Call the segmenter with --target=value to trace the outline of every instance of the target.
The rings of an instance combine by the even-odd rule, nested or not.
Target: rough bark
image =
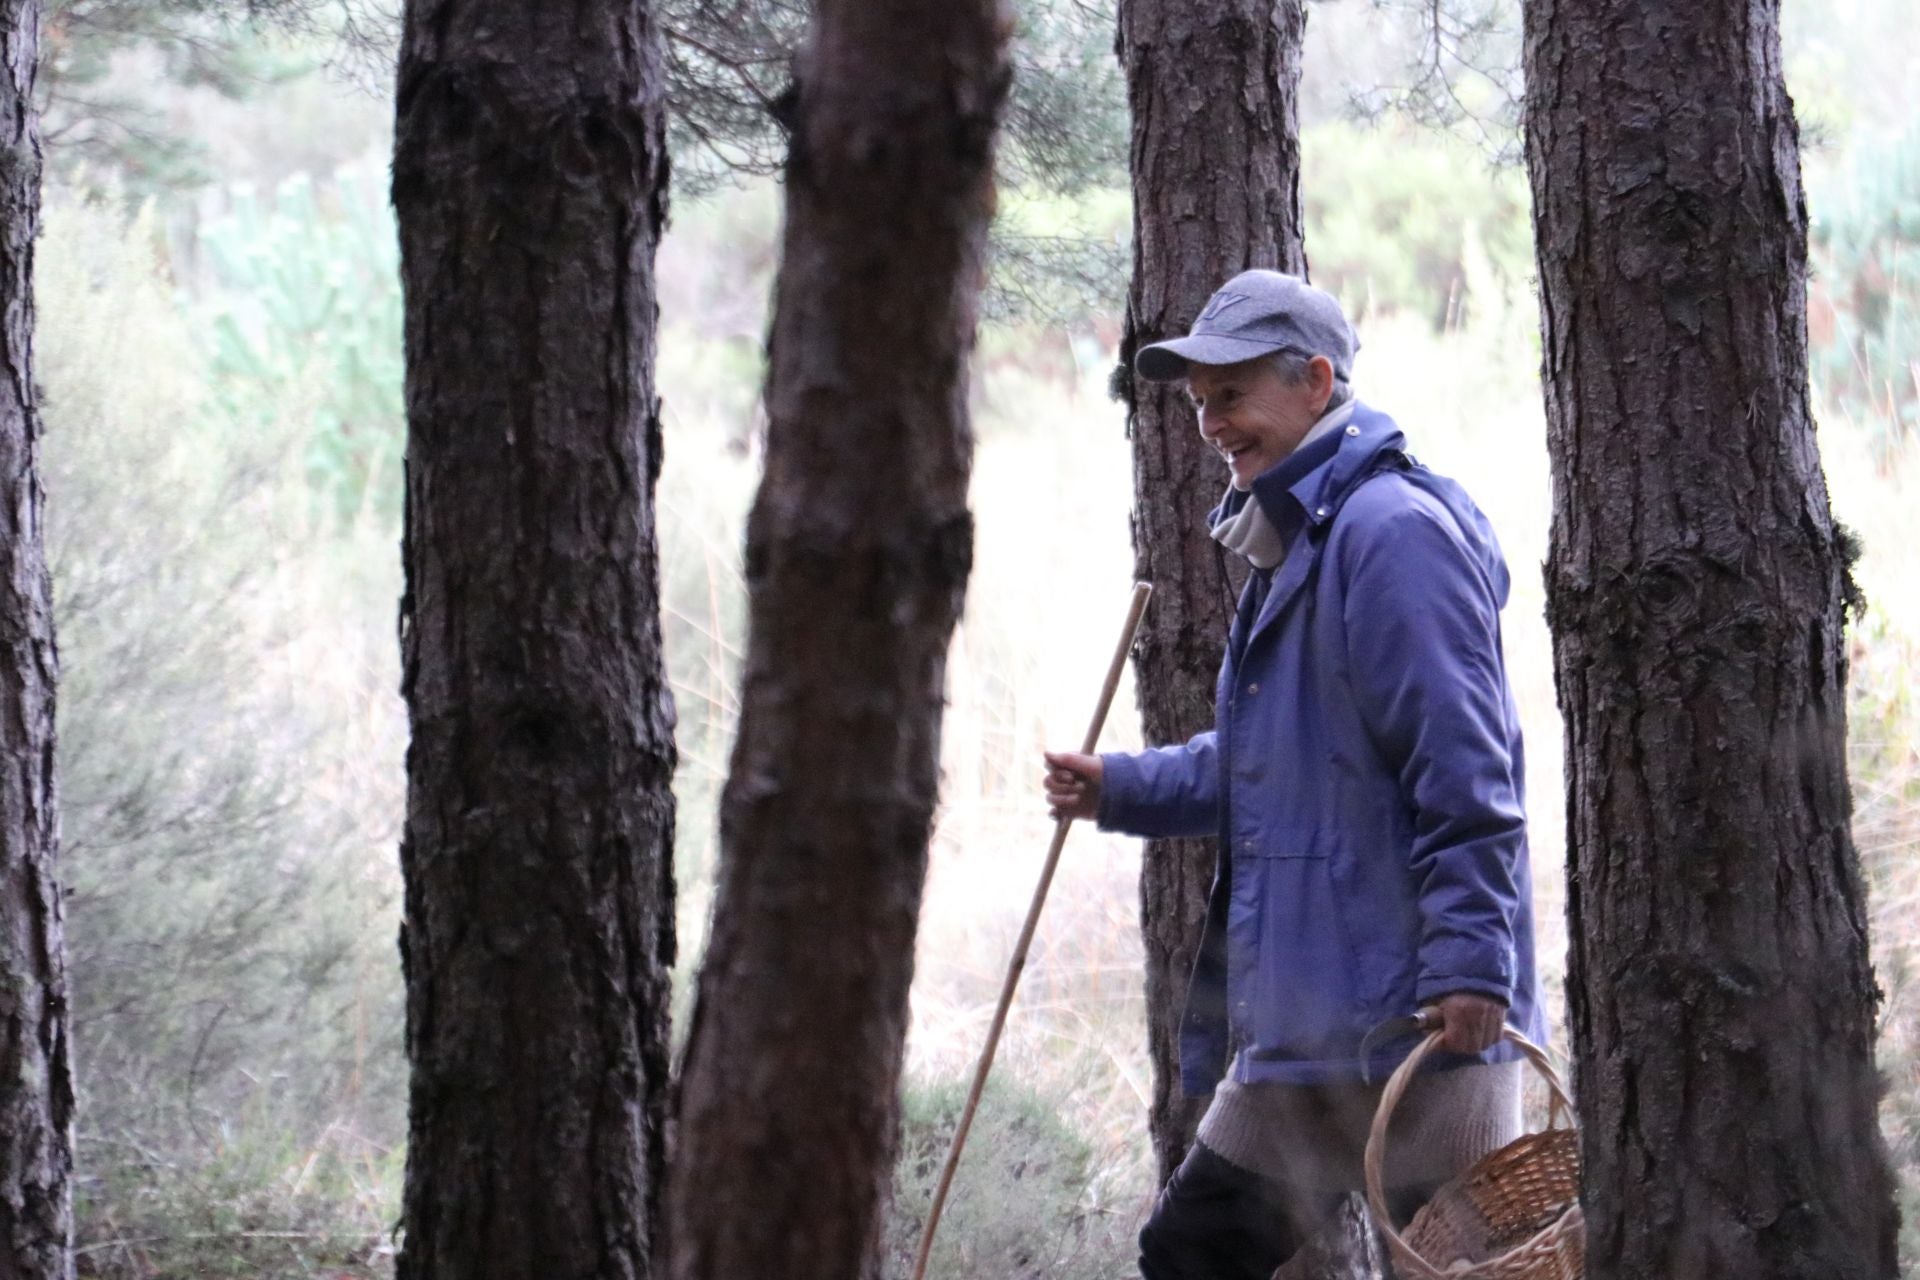
[[[561,15],[539,0],[408,0],[400,61],[393,194],[401,235],[409,425],[401,640],[410,726],[402,946],[412,1078],[401,1278],[648,1277],[662,1181],[669,967],[672,959],[673,706],[662,668],[653,500],[661,447],[652,373],[656,333],[652,257],[663,224],[666,176],[655,25],[648,6],[623,0],[580,0]]]
[[[6,597],[0,619],[0,797],[0,1277],[10,1280],[49,1280],[70,1275],[73,1088],[70,1066],[61,897],[55,876],[58,824],[54,755],[57,664],[50,586],[43,545],[43,497],[39,466],[41,428],[33,383],[34,243],[39,227],[41,152],[33,99],[40,7],[38,0],[7,0],[0,12],[0,296],[0,348],[7,376],[0,383],[0,574]]]
[[[1349,1193],[1339,1201],[1321,1234],[1295,1257],[1275,1271],[1272,1280],[1393,1280],[1372,1216],[1360,1193]]]
[[[1805,323],[1806,229],[1794,115],[1782,82],[1776,0],[1710,0],[1649,6],[1637,0],[1533,0],[1526,6],[1527,148],[1534,193],[1555,510],[1547,575],[1568,774],[1570,1001],[1592,1279],[1717,1276],[1837,1280],[1895,1275],[1895,1217],[1875,1109],[1873,981],[1843,753],[1847,550],[1830,514],[1809,411]]]
[[[937,775],[945,659],[971,562],[972,526],[965,499],[972,450],[965,382],[992,197],[992,144],[1006,77],[1004,20],[996,0],[822,0],[785,109],[790,135],[783,252],[771,329],[766,473],[747,528],[746,568],[751,614],[739,733],[721,806],[721,858],[713,923],[683,1068],[670,1205],[673,1276],[686,1280],[872,1275],[898,1123],[898,1091],[917,921]]]
[[[1146,741],[1176,743],[1213,724],[1214,690],[1238,584],[1228,582],[1204,518],[1228,483],[1218,455],[1203,444],[1180,387],[1135,380],[1129,372],[1136,347],[1185,332],[1214,289],[1239,271],[1260,266],[1305,274],[1296,99],[1306,18],[1303,0],[1120,0],[1118,45],[1132,114],[1130,164],[1134,208],[1133,265],[1117,383],[1126,404],[1134,453],[1136,577],[1155,583],[1155,596],[1133,658]],[[1181,1096],[1177,1034],[1189,974],[1198,946],[1215,856],[1212,840],[1150,841],[1142,864],[1141,895],[1150,1054],[1155,1075],[1150,1129],[1163,1184],[1189,1148],[1204,1102]]]

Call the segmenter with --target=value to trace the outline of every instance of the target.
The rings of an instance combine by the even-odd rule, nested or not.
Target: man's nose
[[[1202,406],[1196,413],[1199,432],[1203,438],[1210,441],[1216,436],[1221,425],[1217,414]]]

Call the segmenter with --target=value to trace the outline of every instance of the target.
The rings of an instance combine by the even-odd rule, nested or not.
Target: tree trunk
[[[1356,1192],[1342,1196],[1318,1237],[1274,1273],[1272,1280],[1393,1280],[1373,1219],[1363,1196]]]
[[[1848,550],[1830,515],[1809,412],[1805,323],[1806,231],[1794,117],[1781,77],[1776,0],[1712,0],[1650,7],[1635,0],[1530,0],[1526,8],[1527,135],[1543,299],[1544,375],[1556,507],[1547,575],[1568,775],[1570,1010],[1585,1165],[1590,1277],[1886,1278],[1895,1275],[1895,1213],[1875,1114],[1874,991],[1843,751]]]
[[[41,5],[35,0],[6,0],[0,19],[0,219],[0,328],[7,377],[0,384],[0,577],[6,595],[0,621],[0,829],[0,1277],[48,1280],[71,1275],[72,1088],[61,896],[55,877],[58,823],[54,754],[57,664],[50,586],[43,550],[43,495],[39,470],[40,428],[33,369],[34,242],[39,229],[41,150],[33,99]]]
[[[669,970],[672,959],[673,709],[661,662],[653,493],[660,462],[654,359],[653,252],[663,224],[666,176],[654,17],[645,3],[585,0],[560,19],[539,1],[408,0],[400,62],[393,188],[402,246],[409,430],[401,639],[410,726],[403,933],[412,1080],[401,1280],[650,1276],[662,1178]]]
[[[1145,738],[1154,745],[1182,741],[1213,724],[1214,691],[1238,585],[1227,581],[1204,517],[1227,487],[1228,475],[1216,452],[1202,443],[1180,387],[1133,379],[1130,364],[1138,346],[1185,333],[1211,293],[1235,273],[1260,266],[1305,275],[1296,99],[1306,18],[1303,0],[1120,0],[1118,44],[1132,116],[1130,164],[1134,202],[1134,262],[1116,383],[1125,400],[1134,452],[1136,576],[1154,583],[1155,595],[1134,656]],[[1199,942],[1216,855],[1213,840],[1150,841],[1142,867],[1141,896],[1150,1054],[1155,1074],[1150,1128],[1163,1184],[1190,1146],[1205,1101],[1183,1098],[1179,1084],[1178,1031],[1187,983]]]
[[[898,1092],[917,920],[936,791],[945,660],[971,562],[972,526],[965,500],[972,449],[965,386],[992,194],[992,142],[1007,77],[1004,21],[994,0],[823,0],[783,109],[790,132],[783,253],[769,345],[767,470],[747,528],[746,571],[752,613],[740,728],[721,808],[721,862],[712,930],[683,1068],[670,1213],[673,1274],[681,1280],[781,1280],[872,1275],[898,1123]]]

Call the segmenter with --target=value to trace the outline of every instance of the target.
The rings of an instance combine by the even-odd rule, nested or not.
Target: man
[[[1302,1245],[1334,1198],[1360,1185],[1360,1159],[1382,1077],[1412,1048],[1407,1040],[1375,1053],[1363,1083],[1362,1040],[1381,1021],[1437,1006],[1446,1039],[1397,1111],[1389,1140],[1388,1189],[1399,1213],[1518,1131],[1519,1063],[1500,1031],[1509,1022],[1537,1042],[1544,1032],[1536,990],[1519,727],[1504,668],[1498,617],[1510,579],[1488,522],[1458,485],[1419,466],[1392,420],[1353,399],[1348,380],[1358,340],[1333,297],[1281,272],[1247,271],[1216,292],[1187,336],[1141,348],[1134,363],[1140,377],[1186,383],[1202,436],[1226,461],[1231,485],[1210,519],[1214,539],[1250,565],[1218,685],[1215,726],[1181,746],[1099,756],[1049,752],[1044,792],[1055,815],[1097,819],[1102,828],[1155,837],[1218,834],[1220,855],[1182,1029],[1182,1088],[1212,1099],[1192,1151],[1170,1180],[1140,1238],[1145,1280],[1264,1280]]]

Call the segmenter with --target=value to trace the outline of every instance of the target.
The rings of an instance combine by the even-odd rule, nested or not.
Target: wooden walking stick
[[[1021,933],[1016,943],[983,1050],[930,1206],[913,1273],[913,1280],[924,1280],[940,1217],[980,1099],[1064,844],[1073,819],[1062,817],[1057,823]],[[1082,754],[1093,754],[1124,669],[1125,661],[1152,590],[1151,583],[1136,582],[1121,637],[1114,653],[1082,749]]]

